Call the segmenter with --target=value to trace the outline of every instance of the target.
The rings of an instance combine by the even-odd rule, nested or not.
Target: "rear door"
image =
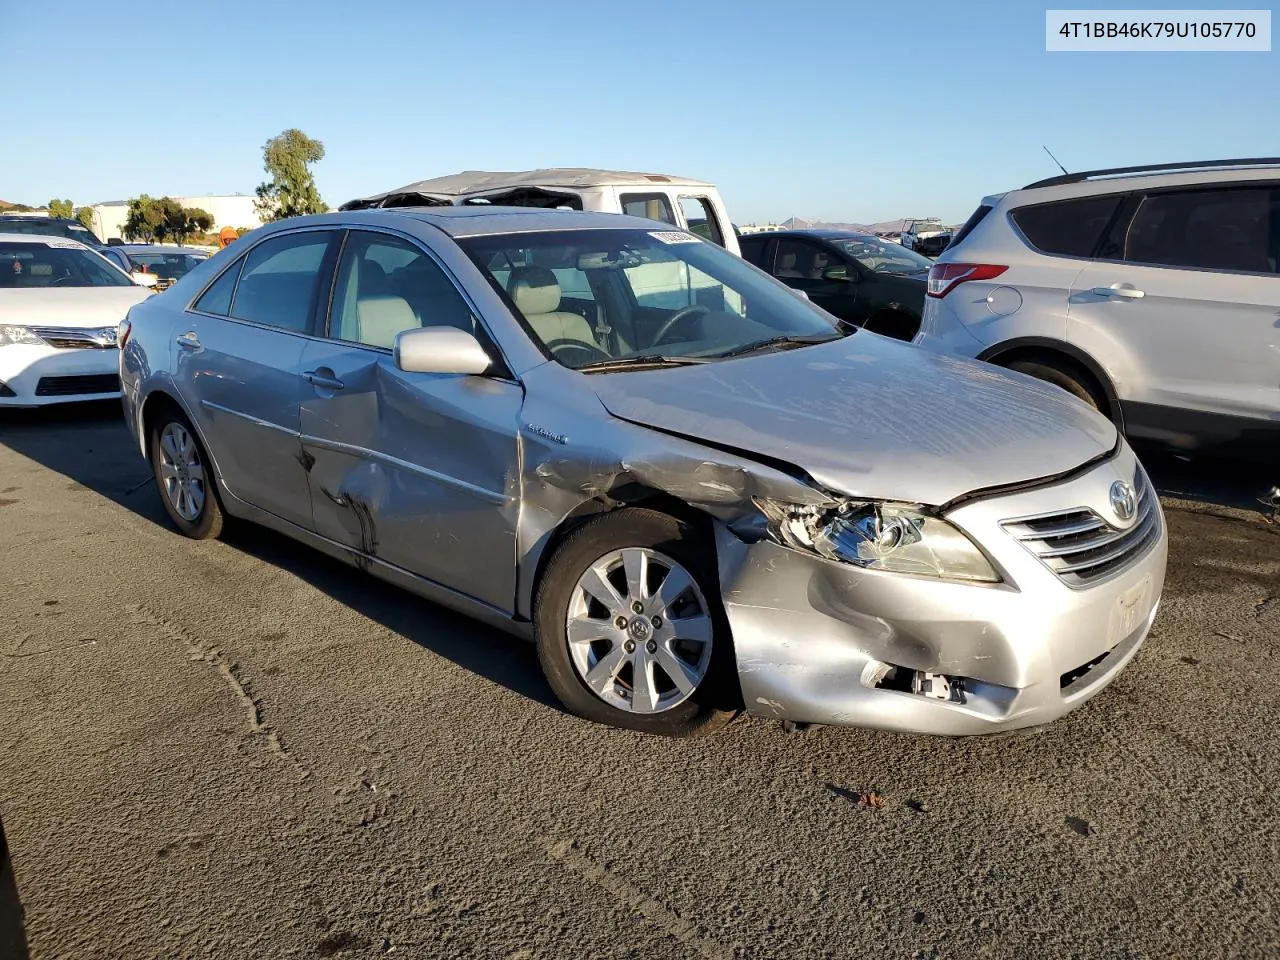
[[[1175,440],[1180,427],[1178,411],[1280,421],[1280,280],[1276,270],[1280,243],[1280,189],[1266,183],[1158,191],[1137,195],[1110,238],[1110,248],[1081,272],[1073,286],[1068,313],[1070,339],[1096,357],[1112,358],[1130,432]]]
[[[301,429],[317,532],[368,558],[384,561],[509,612],[515,594],[515,527],[518,511],[517,419],[524,397],[519,383],[499,377],[406,373],[397,367],[391,350],[398,332],[423,326],[452,326],[472,332],[498,356],[469,304],[440,263],[416,240],[388,232],[351,230],[338,262],[326,338],[307,342],[302,355],[303,373],[311,379],[301,406]]]
[[[331,230],[309,230],[276,235],[259,243],[228,267],[197,299],[176,339],[176,381],[227,487],[234,496],[300,526],[311,527],[310,496],[299,436],[299,406],[309,386],[302,378],[302,353],[322,308],[321,289],[338,234]]]

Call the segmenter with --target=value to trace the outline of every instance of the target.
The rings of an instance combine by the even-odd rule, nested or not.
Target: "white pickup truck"
[[[713,183],[670,175],[581,168],[551,168],[520,172],[469,171],[417,182],[342,204],[341,210],[415,206],[491,204],[616,213],[650,219],[684,229],[741,256],[736,230],[717,189]],[[644,305],[674,309],[701,302],[700,294],[720,289],[720,284],[705,275],[693,276],[681,261],[665,264],[645,264],[643,279],[632,276],[632,284]],[[578,271],[556,271],[565,297],[592,298],[590,291],[574,289]]]

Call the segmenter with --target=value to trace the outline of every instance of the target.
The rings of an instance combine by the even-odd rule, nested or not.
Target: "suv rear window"
[[[993,207],[989,205],[980,205],[970,216],[961,227],[953,236],[947,248],[957,247],[991,211]]]
[[[1041,252],[1062,256],[1089,257],[1093,255],[1100,239],[1124,198],[1122,194],[1110,194],[1020,207],[1012,211],[1011,217],[1031,245]]]

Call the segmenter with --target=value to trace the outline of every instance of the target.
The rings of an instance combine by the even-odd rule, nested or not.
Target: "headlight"
[[[770,536],[781,544],[868,569],[973,582],[1000,582],[1000,577],[984,555],[968,537],[949,522],[927,514],[910,505],[873,502],[852,502],[833,507],[804,506],[757,498],[755,503],[768,521]]]
[[[29,328],[16,325],[0,325],[0,347],[13,344],[42,345],[46,343]]]

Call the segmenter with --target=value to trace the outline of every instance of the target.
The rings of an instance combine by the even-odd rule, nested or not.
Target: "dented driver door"
[[[468,307],[439,266],[418,245],[385,233],[351,231],[339,262],[326,338],[311,340],[304,350],[302,368],[310,386],[301,405],[300,427],[316,532],[355,551],[360,562],[385,562],[506,611],[512,610],[515,587],[515,534],[518,505],[517,421],[524,394],[516,382],[491,377],[404,372],[397,367],[391,349],[398,331],[431,325],[467,326],[475,322]]]

